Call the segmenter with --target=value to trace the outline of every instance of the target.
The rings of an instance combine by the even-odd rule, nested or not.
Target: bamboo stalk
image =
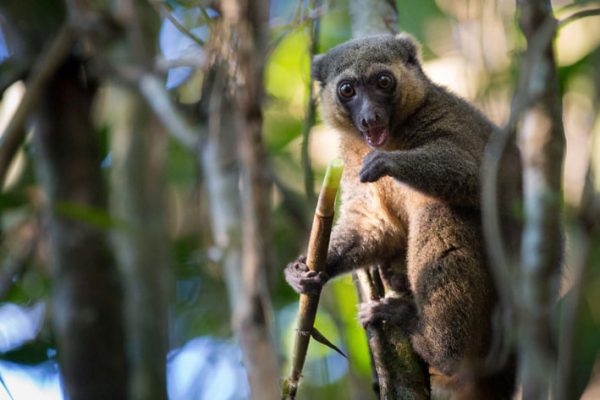
[[[329,163],[322,188],[319,196],[309,240],[306,263],[310,270],[319,272],[324,270],[334,214],[334,205],[341,178],[343,167],[343,161],[336,159]],[[292,368],[289,377],[284,384],[282,392],[282,399],[295,399],[298,386],[306,356],[319,302],[320,294],[300,294],[300,300],[297,330],[292,356]]]

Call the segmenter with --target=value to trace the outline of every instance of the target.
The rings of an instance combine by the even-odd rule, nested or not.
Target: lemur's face
[[[384,146],[389,138],[390,126],[393,119],[393,113],[397,99],[397,78],[389,66],[375,65],[367,74],[357,75],[350,70],[339,76],[335,83],[331,85],[331,90],[335,90],[336,106],[339,110],[336,114],[343,118],[346,118],[363,137],[370,146],[376,148]]]
[[[373,148],[384,148],[395,130],[405,118],[424,97],[424,84],[416,54],[416,46],[412,40],[405,36],[380,35],[352,41],[336,47],[324,55],[316,57],[313,63],[313,77],[322,84],[322,105],[325,120],[330,124],[344,131],[360,134],[368,145]]]
[[[338,99],[350,116],[356,129],[361,133],[369,145],[373,147],[379,147],[385,144],[389,136],[390,115],[392,115],[395,94],[396,80],[392,72],[382,67],[382,69],[370,75],[358,78],[352,77],[344,77],[336,85]]]

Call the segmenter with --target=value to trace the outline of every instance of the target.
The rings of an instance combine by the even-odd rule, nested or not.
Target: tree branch
[[[305,191],[311,205],[315,202],[314,179],[309,152],[309,142],[311,129],[315,125],[316,117],[316,99],[313,92],[313,80],[312,73],[308,83],[307,92],[307,101],[305,118],[302,135],[301,160],[304,173],[304,181]],[[316,53],[318,44],[320,28],[320,18],[317,16],[309,22],[307,28],[310,32],[309,55],[309,62],[312,66],[312,60]],[[313,13],[321,7],[321,0],[311,0],[309,4],[310,11]]]
[[[45,213],[48,220],[53,288],[53,326],[58,346],[58,353],[65,390],[69,398],[74,400],[127,399],[128,375],[121,282],[109,248],[106,232],[91,225],[85,219],[67,216],[57,206],[107,208],[107,198],[103,175],[100,169],[101,155],[92,119],[92,105],[97,93],[97,83],[89,74],[84,81],[81,72],[87,65],[75,57],[67,57],[45,87],[36,110],[36,133],[34,137],[37,176],[46,194]]]
[[[240,169],[241,216],[242,228],[242,280],[243,302],[234,314],[234,328],[240,341],[253,398],[264,400],[274,400],[279,398],[279,367],[269,324],[272,311],[266,278],[270,256],[271,229],[269,191],[271,186],[267,171],[267,156],[262,137],[262,108],[264,93],[264,64],[267,52],[268,1],[264,0],[223,0],[221,4],[225,23],[233,30],[238,45],[229,62],[234,63],[240,85],[236,89],[236,104],[239,111],[237,129],[238,158]]]
[[[597,9],[589,9],[580,11],[573,14],[565,18],[558,21],[559,28],[561,28],[572,22],[586,17],[595,16],[600,16],[600,8],[595,8]]]
[[[161,121],[169,133],[185,148],[190,151],[195,152],[199,142],[199,136],[195,133],[197,130],[193,128],[176,108],[163,84],[155,75],[149,74],[145,74],[139,78],[139,89],[146,101]]]
[[[7,172],[13,158],[24,139],[26,134],[25,123],[27,118],[31,113],[38,101],[46,85],[50,79],[57,70],[69,53],[73,40],[72,31],[66,26],[61,28],[56,36],[36,61],[31,71],[31,78],[26,84],[26,91],[18,107],[8,125],[0,137],[0,190],[3,187]]]
[[[557,347],[554,337],[552,310],[558,295],[562,251],[561,206],[562,182],[562,169],[565,141],[562,119],[562,107],[552,41],[557,25],[552,15],[550,0],[520,0],[518,4],[520,13],[519,23],[528,43],[521,72],[526,78],[525,92],[526,100],[517,125],[517,131],[521,145],[523,162],[524,213],[525,217],[521,252],[521,272],[519,328],[519,372],[523,387],[523,398],[545,398],[548,393],[549,378],[555,377],[557,362]]]
[[[205,42],[201,39],[195,35],[177,19],[167,7],[166,3],[163,3],[151,0],[148,0],[151,6],[163,17],[168,19],[172,23],[175,28],[196,43],[198,46],[203,47],[205,46]],[[206,22],[208,23],[208,19]]]

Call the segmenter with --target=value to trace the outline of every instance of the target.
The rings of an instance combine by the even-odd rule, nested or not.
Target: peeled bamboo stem
[[[343,168],[343,162],[337,159],[330,162],[327,169],[323,186],[320,193],[315,213],[308,246],[306,263],[311,271],[324,271],[333,220],[335,200],[340,181]],[[320,292],[315,294],[300,294],[299,315],[297,329],[292,356],[292,368],[289,377],[284,384],[282,395],[282,399],[295,399],[296,394],[307,352],[309,342],[315,319],[320,296]]]

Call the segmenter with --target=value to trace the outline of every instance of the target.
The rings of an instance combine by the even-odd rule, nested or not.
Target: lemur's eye
[[[347,99],[353,97],[355,94],[355,90],[352,84],[348,82],[344,82],[339,85],[338,90],[339,95],[343,98]]]
[[[381,73],[377,78],[377,83],[378,87],[384,90],[388,90],[392,88],[394,83],[393,79],[390,75],[386,73]]]

